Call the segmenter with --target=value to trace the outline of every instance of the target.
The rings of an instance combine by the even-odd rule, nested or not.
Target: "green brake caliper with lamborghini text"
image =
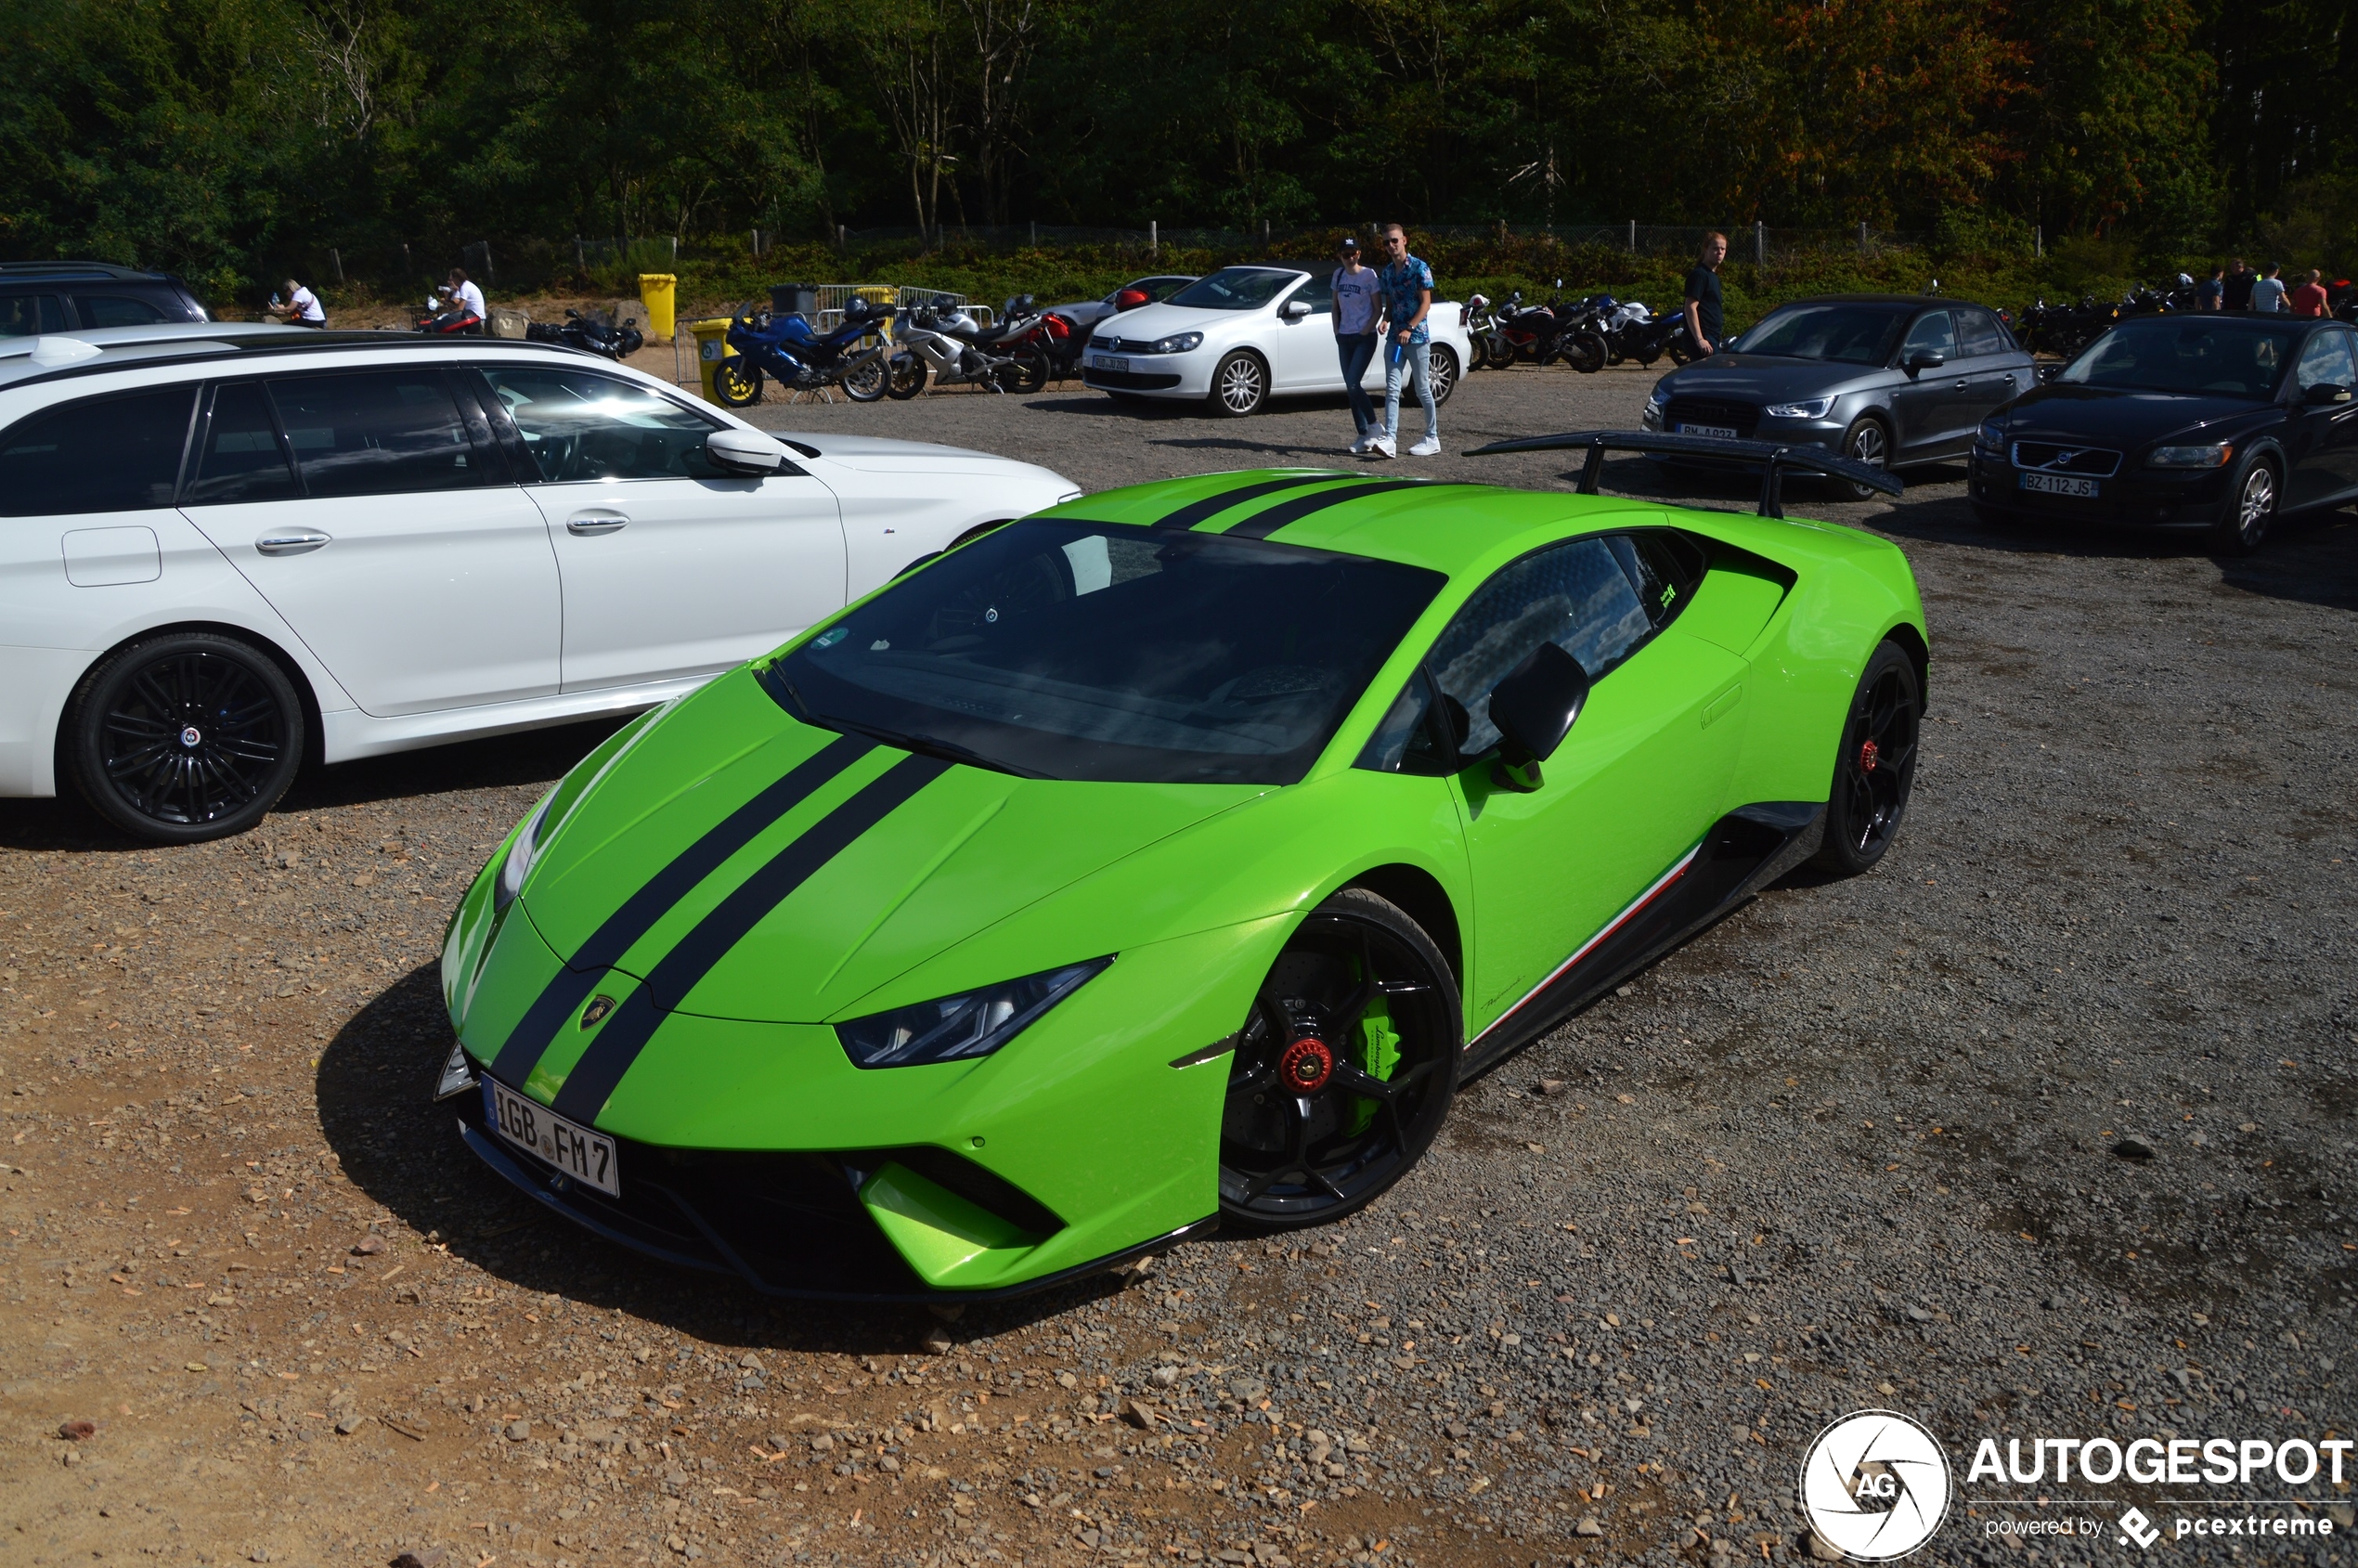
[[[1354,1051],[1358,1065],[1372,1077],[1388,1082],[1398,1065],[1400,1036],[1392,1029],[1387,999],[1380,994],[1368,1006],[1358,1028]],[[1377,1108],[1375,1101],[1355,1095],[1346,1122],[1348,1134],[1354,1136],[1369,1127]]]

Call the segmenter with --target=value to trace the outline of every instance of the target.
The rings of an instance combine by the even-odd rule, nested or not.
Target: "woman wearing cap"
[[[1377,272],[1362,265],[1357,240],[1347,235],[1339,242],[1339,266],[1330,278],[1333,295],[1332,319],[1342,376],[1357,430],[1357,437],[1348,449],[1354,455],[1366,453],[1380,426],[1363,382],[1376,352],[1380,297]]]

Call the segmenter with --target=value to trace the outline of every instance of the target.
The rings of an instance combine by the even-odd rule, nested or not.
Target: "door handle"
[[[268,556],[282,556],[304,553],[322,547],[330,541],[330,537],[322,532],[303,532],[265,536],[256,540],[255,547],[258,553]]]
[[[565,525],[568,532],[574,536],[586,538],[608,535],[622,529],[628,520],[625,517],[609,514],[585,514],[569,519]]]
[[[1970,384],[1969,379],[1961,377],[1954,382],[1957,390],[1965,390]]]

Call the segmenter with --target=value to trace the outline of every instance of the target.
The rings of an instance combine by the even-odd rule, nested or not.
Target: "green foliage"
[[[906,227],[933,240],[973,224],[1290,227],[1321,221],[1550,225],[1601,218],[1926,232],[1932,255],[2016,267],[2037,226],[2062,257],[2072,235],[2130,244],[2148,258],[2191,256],[2235,227],[2306,253],[2347,253],[2349,200],[2315,171],[2347,166],[2353,144],[2346,0],[2271,0],[2216,16],[2205,0],[1675,0],[1635,11],[1597,0],[1263,0],[1249,8],[1215,0],[0,0],[0,253],[103,257],[180,269],[215,296],[265,289],[290,269],[324,283],[333,273],[405,295],[486,240],[501,287],[623,282],[646,258],[612,255],[611,238],[682,237],[719,285],[783,275],[789,253],[736,268],[724,253],[754,229],[814,241],[852,227]],[[895,261],[897,277],[1043,279],[1043,293],[1125,268],[1079,256],[962,254],[935,242]],[[1551,267],[1506,247],[1461,276],[1539,280]],[[2075,278],[2120,275],[2134,256],[2114,251],[2062,264]],[[790,260],[813,277],[841,276],[843,259],[821,250]],[[1859,270],[1831,253],[1817,276]]]

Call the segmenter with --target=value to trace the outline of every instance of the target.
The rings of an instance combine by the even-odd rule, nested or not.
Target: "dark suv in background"
[[[0,337],[19,337],[80,330],[210,319],[205,309],[179,277],[95,263],[60,262],[0,263]]]

